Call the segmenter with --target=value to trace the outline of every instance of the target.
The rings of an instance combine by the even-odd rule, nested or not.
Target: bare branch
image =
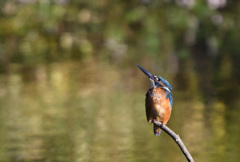
[[[153,122],[156,126],[157,125],[164,131],[173,138],[180,148],[182,152],[185,156],[189,162],[194,162],[194,161],[191,155],[182,141],[179,135],[178,135],[169,128],[164,124],[155,120],[153,120]]]

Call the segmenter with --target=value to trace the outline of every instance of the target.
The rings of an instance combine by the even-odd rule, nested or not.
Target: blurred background
[[[0,5],[0,161],[65,161],[94,162],[117,161],[121,162],[172,161],[186,161],[178,146],[164,131],[159,138],[153,135],[152,127],[147,123],[145,115],[145,94],[150,87],[150,83],[146,76],[135,65],[139,64],[154,74],[160,75],[169,81],[172,85],[174,102],[172,115],[168,125],[172,129],[180,136],[196,161],[221,162],[227,161],[231,162],[240,160],[240,126],[240,102],[239,98],[240,88],[240,2],[232,0],[131,0],[117,0],[113,1],[105,0],[1,0]]]

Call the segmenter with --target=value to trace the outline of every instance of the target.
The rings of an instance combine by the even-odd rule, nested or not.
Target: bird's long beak
[[[156,80],[152,74],[139,65],[137,63],[137,65],[142,71],[142,72],[146,74],[148,78],[153,80],[154,82]]]

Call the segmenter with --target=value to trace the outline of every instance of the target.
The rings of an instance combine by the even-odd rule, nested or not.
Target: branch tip
[[[182,152],[185,156],[188,161],[190,162],[194,162],[194,161],[191,155],[182,141],[179,135],[177,134],[169,128],[164,124],[161,122],[157,121],[154,119],[153,118],[152,123],[155,123],[153,124],[157,125],[164,131],[173,138],[180,148]]]

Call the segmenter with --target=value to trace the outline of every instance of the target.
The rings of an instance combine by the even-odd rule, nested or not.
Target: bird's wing
[[[145,106],[147,121],[151,124],[153,119],[152,114],[152,110],[153,106],[152,103],[153,105],[151,98],[150,97],[150,93],[149,95],[150,91],[151,90],[149,90],[146,95]]]

